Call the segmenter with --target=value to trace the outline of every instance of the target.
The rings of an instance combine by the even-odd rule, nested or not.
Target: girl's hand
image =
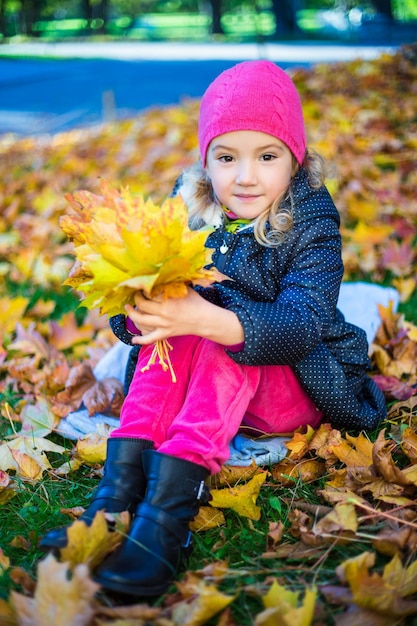
[[[139,291],[135,296],[135,307],[126,306],[127,314],[141,332],[142,336],[135,337],[132,342],[144,345],[150,344],[156,341],[179,335],[198,334],[198,312],[205,303],[204,299],[195,292],[192,288],[188,288],[186,298],[171,298],[165,299],[161,296],[152,299],[144,296]]]
[[[148,345],[160,340],[175,336],[194,335],[210,339],[224,345],[238,344],[244,340],[243,330],[237,316],[232,312],[217,306],[205,300],[192,288],[188,286],[186,297],[165,299],[161,297],[149,299],[138,292],[135,296],[135,308],[127,304],[126,309],[127,314],[143,335],[133,337],[132,343],[142,345]]]

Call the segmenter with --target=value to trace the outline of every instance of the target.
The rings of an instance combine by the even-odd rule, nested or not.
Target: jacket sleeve
[[[109,318],[110,327],[116,337],[124,343],[128,345],[132,345],[132,339],[133,335],[127,330],[126,325],[126,315],[120,314]]]
[[[220,284],[218,288],[221,305],[235,312],[243,326],[245,338],[244,350],[229,355],[239,363],[251,365],[294,365],[306,357],[323,339],[327,326],[333,324],[343,269],[341,254],[341,239],[337,222],[331,218],[322,218],[304,222],[295,226],[285,242],[285,248],[287,257],[285,270],[280,281],[277,297],[272,302],[259,302],[244,296],[231,286]],[[281,251],[277,248],[278,256]]]

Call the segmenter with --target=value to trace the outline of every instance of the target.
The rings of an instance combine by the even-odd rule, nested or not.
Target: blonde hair
[[[189,226],[193,231],[206,225],[220,226],[223,221],[223,210],[214,193],[211,181],[200,161],[184,171],[181,179],[179,191],[188,207]],[[271,206],[254,220],[254,235],[259,244],[269,247],[277,246],[283,239],[284,235],[293,227],[293,211],[294,207],[293,188],[293,179],[287,189],[275,200]],[[309,185],[314,189],[319,189],[324,183],[327,172],[326,165],[323,158],[316,152],[308,149],[301,166],[307,170]],[[294,171],[298,171],[299,165],[293,156]]]

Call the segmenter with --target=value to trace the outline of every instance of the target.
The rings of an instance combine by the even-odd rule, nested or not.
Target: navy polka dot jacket
[[[343,265],[341,255],[340,216],[325,186],[316,191],[309,186],[307,172],[301,168],[293,182],[293,228],[286,234],[282,243],[270,248],[261,245],[255,240],[252,226],[236,233],[228,232],[221,226],[207,238],[207,246],[213,249],[213,264],[230,279],[206,288],[196,287],[197,291],[208,300],[235,312],[243,326],[245,338],[244,347],[240,352],[229,352],[230,357],[240,364],[255,365],[285,364],[292,367],[307,392],[324,414],[326,420],[336,427],[358,430],[375,428],[387,412],[383,395],[368,375],[369,361],[366,334],[362,329],[346,322],[336,305],[343,273]],[[131,336],[125,332],[124,316],[115,316],[110,323],[116,335],[129,344]],[[131,370],[138,348],[133,348]]]

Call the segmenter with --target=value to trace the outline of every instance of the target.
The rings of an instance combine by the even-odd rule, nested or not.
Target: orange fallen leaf
[[[316,459],[305,459],[295,463],[289,459],[285,459],[272,467],[271,472],[274,479],[284,485],[289,486],[293,485],[299,481],[306,483],[313,481],[322,476],[325,472],[325,465],[323,462]]]
[[[211,528],[215,528],[225,524],[225,518],[223,512],[219,509],[208,506],[206,507],[200,507],[198,514],[190,524],[190,531],[202,531],[207,530]]]

